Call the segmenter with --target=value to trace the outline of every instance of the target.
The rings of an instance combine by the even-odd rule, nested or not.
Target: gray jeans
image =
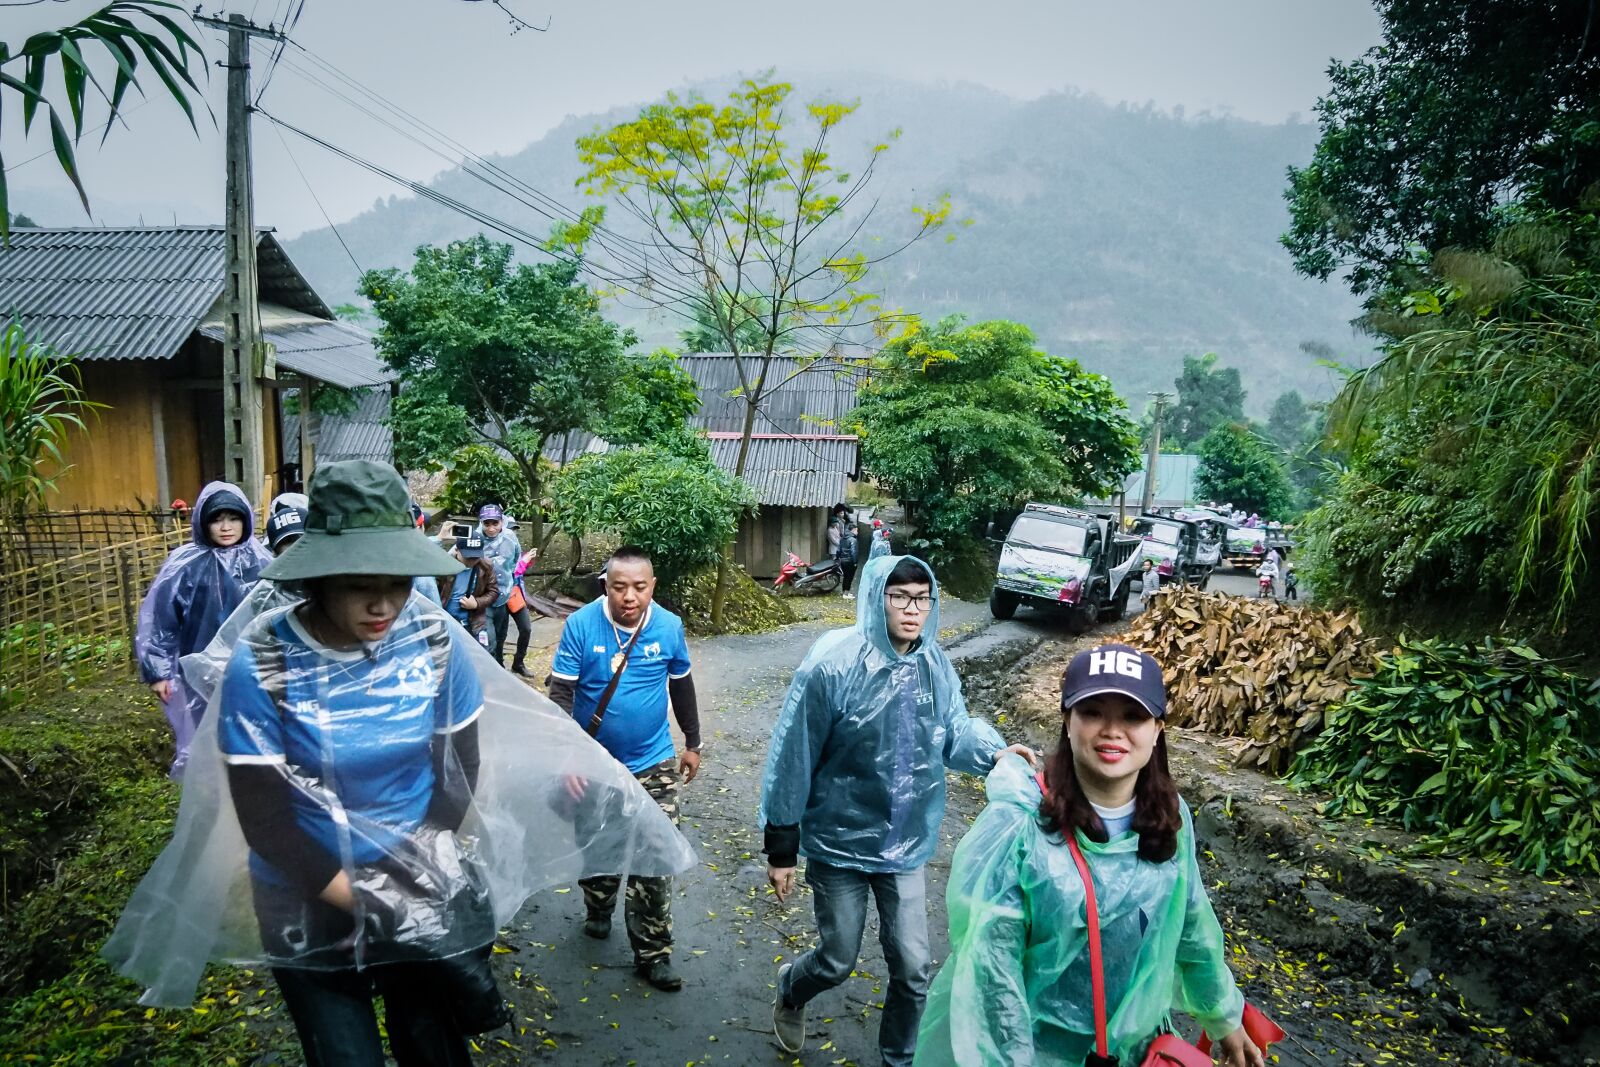
[[[800,1007],[822,992],[842,984],[852,974],[859,956],[867,913],[869,889],[876,901],[880,922],[880,940],[890,977],[880,1029],[880,1048],[885,1067],[911,1067],[920,1022],[930,978],[930,951],[927,924],[925,868],[901,873],[868,873],[810,860],[806,869],[806,881],[812,888],[820,944],[796,960],[780,993],[787,1004]]]

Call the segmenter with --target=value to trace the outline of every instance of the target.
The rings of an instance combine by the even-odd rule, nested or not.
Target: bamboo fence
[[[44,695],[66,688],[85,676],[134,663],[133,643],[140,601],[171,549],[189,539],[188,524],[173,524],[169,530],[126,539],[23,566],[0,566],[0,701]]]

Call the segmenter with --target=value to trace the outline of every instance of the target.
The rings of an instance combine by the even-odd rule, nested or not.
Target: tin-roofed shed
[[[18,316],[30,337],[74,358],[89,398],[107,405],[71,443],[68,459],[75,467],[62,478],[51,506],[142,510],[164,508],[174,497],[192,500],[206,481],[223,476],[222,329],[220,306],[224,274],[224,232],[222,226],[17,228],[0,252],[0,313]],[[264,334],[276,355],[262,381],[267,484],[243,487],[258,501],[299,482],[299,472],[286,455],[278,388],[307,380],[345,387],[379,387],[386,393],[394,376],[378,357],[365,330],[340,322],[291,262],[270,229],[258,233],[258,272]]]

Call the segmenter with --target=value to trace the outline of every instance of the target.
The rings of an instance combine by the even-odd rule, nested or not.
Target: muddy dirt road
[[[814,943],[810,894],[804,889],[782,907],[766,889],[757,811],[767,739],[793,669],[818,634],[847,617],[837,601],[830,620],[813,620],[774,634],[720,638],[692,643],[706,741],[701,776],[683,792],[684,831],[699,852],[700,865],[675,883],[676,964],[686,983],[678,994],[656,992],[635,977],[620,917],[610,940],[600,943],[582,935],[583,905],[576,886],[531,901],[503,941],[496,962],[519,1013],[519,1033],[501,1032],[480,1040],[483,1062],[692,1067],[714,1064],[877,1065],[876,1030],[886,975],[872,920],[856,977],[811,1005],[808,1047],[798,1058],[780,1052],[768,1027],[776,970]],[[1338,944],[1339,894],[1276,854],[1236,846],[1211,813],[1202,809],[1203,864],[1234,953],[1233,963],[1251,999],[1264,1005],[1293,1032],[1294,1041],[1274,1049],[1279,1064],[1510,1064],[1504,1039],[1456,1006],[1457,993],[1422,966],[1388,971],[1367,956],[1352,962]],[[1043,676],[1083,640],[1030,613],[996,625],[983,605],[944,601],[945,644],[969,680],[969,701],[998,720],[1017,697],[1018,677],[1027,669]],[[930,930],[936,962],[947,952],[943,898],[951,851],[982,804],[981,781],[955,776],[940,850],[929,870]],[[1197,768],[1218,755],[1202,746],[1181,757]],[[1013,737],[1025,736],[1031,727],[1013,717],[1000,727]]]

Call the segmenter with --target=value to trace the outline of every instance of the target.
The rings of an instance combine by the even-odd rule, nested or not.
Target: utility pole
[[[250,37],[284,40],[277,29],[258,27],[236,12],[225,19],[195,15],[194,22],[228,32],[228,87],[226,129],[226,192],[223,315],[224,324],[223,385],[225,476],[243,489],[252,501],[259,502],[265,488],[262,380],[276,377],[273,352],[263,339],[260,322],[256,240],[253,203],[250,121]]]
[[[1159,455],[1164,413],[1166,405],[1171,398],[1171,394],[1164,392],[1150,393],[1155,401],[1155,408],[1151,435],[1148,448],[1143,497],[1140,513],[1145,514],[1153,509],[1155,500],[1157,463]]]

